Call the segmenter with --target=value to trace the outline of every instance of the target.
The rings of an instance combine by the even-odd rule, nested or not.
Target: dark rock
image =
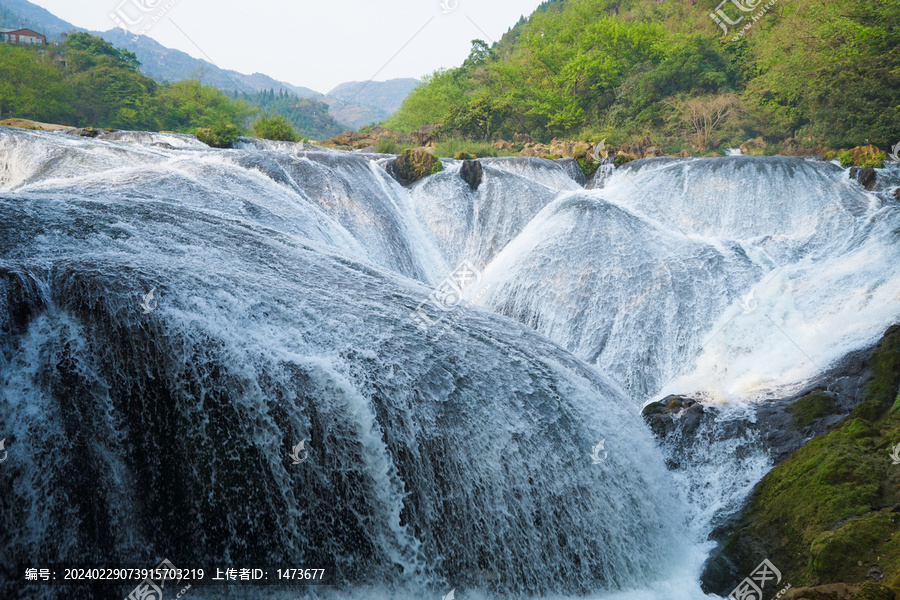
[[[857,179],[862,186],[867,190],[871,190],[875,183],[877,176],[875,169],[870,167],[866,167],[859,170],[857,177]]]
[[[877,176],[875,169],[870,167],[863,168],[859,167],[850,167],[849,174],[850,178],[858,181],[865,189],[870,190],[872,189],[875,183]]]
[[[571,158],[554,159],[554,162],[560,166],[578,185],[584,186],[588,181],[588,177],[578,160]],[[586,159],[582,159],[583,162]]]
[[[483,179],[483,169],[481,163],[476,160],[465,160],[462,165],[460,171],[460,176],[469,186],[473,191],[477,190]]]
[[[99,136],[101,132],[97,130],[92,127],[85,127],[87,128],[74,129],[66,130],[65,133],[69,135],[74,135],[78,136],[85,137],[95,138]]]
[[[898,187],[894,192],[894,196],[899,202],[900,200],[900,187]]]
[[[642,415],[656,436],[660,438],[666,438],[677,431],[683,436],[689,437],[696,433],[699,426],[707,419],[706,410],[703,405],[696,400],[686,397],[671,395],[660,401],[649,404],[642,410]]]

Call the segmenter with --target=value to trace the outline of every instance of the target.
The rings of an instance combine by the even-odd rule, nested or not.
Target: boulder
[[[423,148],[408,149],[387,164],[386,169],[390,175],[396,179],[402,186],[409,186],[422,179],[443,169],[441,161],[432,154]]]
[[[462,165],[460,171],[460,176],[469,186],[473,191],[477,190],[483,179],[483,169],[481,163],[476,160],[465,160]]]
[[[97,138],[102,132],[92,127],[85,127],[87,128],[70,129],[65,131],[66,134],[79,136],[84,137]]]
[[[849,174],[850,178],[858,181],[865,189],[870,190],[872,189],[875,183],[877,176],[875,169],[868,167],[864,168],[856,167],[851,167]]]

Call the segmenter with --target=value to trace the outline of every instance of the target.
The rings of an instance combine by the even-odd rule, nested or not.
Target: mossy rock
[[[892,539],[898,530],[898,514],[884,510],[866,514],[848,521],[834,531],[825,531],[814,540],[810,547],[810,570],[821,580],[856,581],[864,581],[868,575],[871,567],[884,560],[896,567],[896,562],[900,557],[900,539],[895,543]]]
[[[824,391],[818,390],[809,394],[790,404],[786,410],[794,415],[794,419],[793,424],[796,429],[801,430],[805,428],[814,420],[830,415],[834,414],[838,411],[838,406],[832,397]]]
[[[727,595],[743,574],[751,572],[762,558],[769,558],[797,586],[820,586],[833,583],[860,584],[865,582],[874,564],[883,574],[883,585],[900,591],[900,540],[895,543],[898,515],[884,507],[900,507],[900,465],[892,465],[891,448],[900,442],[900,410],[890,410],[900,404],[900,326],[891,326],[868,361],[869,379],[864,388],[864,401],[826,434],[813,439],[771,470],[755,488],[746,507],[725,539],[721,549],[707,564],[702,577],[706,590]],[[828,403],[821,395],[802,399],[795,404],[795,417],[802,421],[822,412]]]
[[[851,600],[895,600],[896,594],[891,588],[872,582],[865,582],[859,591],[851,597]]]
[[[472,160],[476,158],[475,156],[463,151],[459,151],[455,153],[453,158],[456,160]]]
[[[621,152],[616,155],[614,160],[614,164],[617,168],[621,166],[636,159],[635,155],[627,154],[623,153],[625,152]]]
[[[393,161],[394,167],[393,173],[401,185],[408,186],[430,175],[440,172],[443,168],[441,161],[428,151],[423,149],[407,149]]]
[[[586,177],[590,180],[598,169],[599,167],[599,162],[583,157],[575,158],[579,166],[584,173]]]

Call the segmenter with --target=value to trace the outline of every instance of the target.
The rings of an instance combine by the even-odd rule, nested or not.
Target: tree
[[[675,109],[676,115],[680,122],[689,126],[695,138],[697,146],[701,148],[708,148],[714,135],[721,133],[721,129],[727,119],[738,111],[740,107],[740,100],[738,96],[730,91],[719,95],[709,96],[690,97],[678,100],[669,100],[669,104]]]

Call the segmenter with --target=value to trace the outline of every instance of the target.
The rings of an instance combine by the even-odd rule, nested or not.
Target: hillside
[[[275,79],[262,73],[244,74],[233,70],[221,69],[206,60],[195,58],[184,52],[166,47],[148,36],[135,36],[118,28],[102,32],[89,32],[120,48],[134,53],[141,64],[140,71],[158,82],[172,82],[187,79],[199,79],[202,83],[228,92],[253,95],[259,93],[273,91],[278,94],[284,92],[302,99],[311,99],[317,102],[293,102],[294,109],[282,115],[294,124],[305,123],[321,123],[321,127],[300,130],[301,134],[320,139],[331,136],[347,127],[357,127],[381,120],[397,109],[405,96],[417,82],[411,78],[369,83],[358,97],[353,97],[362,84],[358,82],[350,82],[339,85],[326,96],[314,90]],[[0,0],[0,27],[27,27],[48,35],[48,41],[59,41],[61,35],[73,31],[87,31],[53,15],[45,9],[26,0]],[[322,108],[331,105],[331,118],[322,117]]]
[[[730,4],[722,10],[735,27],[709,18],[718,9],[715,1],[645,0],[556,0],[543,4],[532,16],[516,25],[493,48],[476,42],[469,58],[458,68],[432,73],[405,100],[400,110],[385,121],[385,126],[408,133],[425,124],[442,123],[443,134],[478,140],[507,139],[523,133],[545,142],[560,136],[622,144],[648,136],[669,153],[685,149],[701,152],[754,140],[761,153],[786,141],[809,148],[856,146],[871,142],[885,150],[900,137],[900,2],[893,0],[870,3],[859,0],[826,0],[822,3],[748,2],[755,10],[742,14]]]

